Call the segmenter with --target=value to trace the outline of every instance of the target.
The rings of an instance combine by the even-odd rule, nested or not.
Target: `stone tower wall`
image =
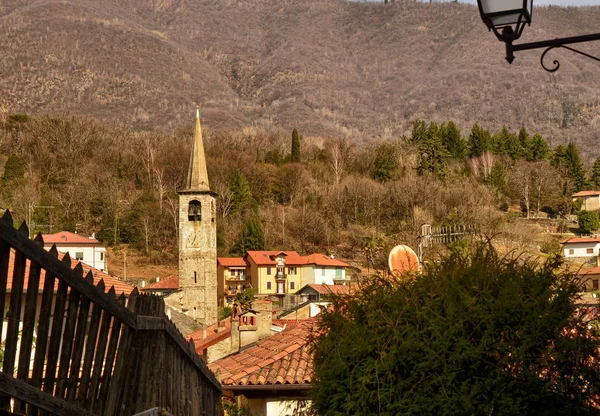
[[[179,209],[179,274],[181,291],[176,294],[179,305],[174,305],[187,315],[206,326],[209,326],[217,322],[217,276],[216,219],[216,201],[214,196],[211,192],[195,191],[180,192]],[[188,207],[191,200],[198,200],[201,204],[201,220],[191,221],[188,217]]]

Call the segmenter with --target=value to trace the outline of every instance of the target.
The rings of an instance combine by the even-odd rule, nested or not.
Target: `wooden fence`
[[[2,370],[0,374],[0,411],[31,415],[130,415],[158,407],[174,415],[220,415],[221,385],[195,352],[193,341],[188,343],[165,314],[163,299],[150,295],[140,295],[136,288],[127,299],[123,293],[117,298],[113,287],[106,293],[104,281],[94,285],[91,272],[84,277],[81,263],[71,270],[71,260],[68,254],[59,262],[56,246],[49,252],[45,251],[41,234],[29,241],[26,223],[15,231],[10,213],[6,211],[0,222],[0,309],[6,318],[0,321]]]

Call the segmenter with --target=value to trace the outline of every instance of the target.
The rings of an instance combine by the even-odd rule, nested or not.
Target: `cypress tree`
[[[297,129],[294,129],[292,133],[292,137],[291,156],[290,161],[293,162],[300,162],[300,142],[299,135]]]
[[[590,181],[590,186],[597,190],[600,189],[600,158],[597,158],[594,162],[592,169],[592,173]]]

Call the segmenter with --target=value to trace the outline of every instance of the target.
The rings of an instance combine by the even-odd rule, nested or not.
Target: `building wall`
[[[314,268],[315,282],[316,284],[320,284],[335,285],[335,280],[339,280],[336,277],[337,270],[338,268],[330,266],[317,266]],[[340,280],[345,280],[345,269],[341,266],[341,276]]]
[[[83,253],[83,258],[81,262],[104,272],[108,272],[106,258],[106,248],[100,245],[68,245],[56,244],[57,250],[63,253],[68,253],[72,259],[76,259],[79,253]],[[49,250],[52,246],[47,246],[46,249]]]
[[[579,257],[591,257],[598,256],[600,248],[600,243],[594,242],[589,243],[576,243],[564,244],[563,249],[563,253],[566,258]],[[588,249],[592,249],[592,253],[588,253]]]
[[[582,209],[590,211],[595,210],[599,210],[600,208],[600,196],[596,195],[592,196],[582,197],[575,198],[577,199],[581,199],[582,201]]]
[[[179,309],[184,313],[204,325],[209,326],[217,322],[217,267],[216,244],[216,201],[211,192],[180,192],[179,201],[179,274],[181,291],[166,298],[169,304]],[[191,222],[188,218],[188,206],[191,200],[198,200],[201,204],[201,220]]]

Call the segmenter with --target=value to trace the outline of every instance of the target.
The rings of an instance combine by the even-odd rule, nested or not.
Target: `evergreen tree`
[[[291,154],[290,161],[293,162],[300,162],[300,140],[299,135],[297,129],[294,129],[292,133],[292,139]]]
[[[441,132],[436,123],[431,122],[429,126],[425,137],[419,144],[419,148],[420,160],[417,173],[422,174],[426,172],[430,172],[436,174],[438,177],[443,178],[447,175],[447,167],[446,158],[450,155],[444,146],[441,134]]]
[[[526,148],[527,146],[527,142],[529,138],[529,135],[524,126],[522,126],[519,131],[518,138],[522,148]]]
[[[486,152],[490,150],[491,140],[491,136],[488,130],[484,129],[476,123],[473,126],[467,142],[468,156],[472,158],[477,157]]]
[[[257,206],[255,199],[253,197],[248,181],[238,168],[234,168],[229,176],[228,185],[229,189],[233,192],[231,213],[237,213],[244,214],[250,210],[254,210]]]
[[[16,180],[23,178],[25,173],[25,164],[22,158],[15,153],[11,153],[8,158],[5,165],[4,172],[1,179],[2,185],[5,186],[11,183]]]
[[[578,149],[574,142],[570,142],[567,146],[565,155],[568,171],[573,181],[574,185],[574,191],[577,192],[582,190],[586,187],[585,173]]]
[[[492,167],[488,176],[485,181],[488,185],[496,190],[501,194],[506,195],[507,193],[507,174],[506,169],[502,163],[495,162]]]
[[[598,216],[598,212],[594,211],[589,211],[583,210],[578,213],[578,223],[580,231],[585,234],[589,234],[596,230],[600,229],[600,217]]]
[[[458,248],[440,262],[428,262],[422,275],[399,277],[379,276],[364,280],[359,291],[343,298],[334,299],[332,307],[323,311],[314,344],[314,384],[311,392],[315,411],[320,415],[532,415],[598,415],[595,398],[600,396],[600,333],[579,306],[580,278],[561,267],[561,259],[554,255],[543,265],[517,259],[502,258],[490,248],[482,247],[470,255]]]
[[[466,144],[465,140],[461,135],[460,131],[457,127],[453,121],[450,121],[441,128],[442,132],[442,136],[443,144],[445,148],[453,159],[461,159],[465,156],[466,148]]]
[[[379,145],[376,151],[373,167],[371,174],[372,178],[378,181],[383,182],[393,179],[399,166],[396,146],[389,143],[384,143]]]
[[[232,253],[242,256],[249,250],[265,250],[265,237],[260,219],[256,215],[251,217],[245,222],[244,227],[237,242],[232,249]]]
[[[592,169],[592,173],[590,181],[590,186],[594,188],[596,190],[600,190],[600,158],[597,158],[594,162]]]
[[[552,153],[550,147],[547,142],[543,139],[541,135],[537,134],[527,140],[527,148],[525,153],[525,157],[527,161],[533,162],[545,160],[549,158]]]
[[[410,141],[413,144],[419,145],[422,142],[427,138],[428,131],[428,127],[425,121],[419,119],[414,121],[413,120],[412,131]]]

